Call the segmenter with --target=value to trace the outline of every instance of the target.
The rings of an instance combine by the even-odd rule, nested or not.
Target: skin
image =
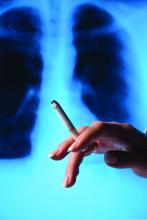
[[[111,167],[118,168],[130,168],[138,175],[147,178],[147,136],[143,133],[138,130],[131,125],[123,123],[95,121],[89,126],[84,126],[79,128],[78,131],[79,135],[76,141],[70,136],[58,146],[59,147],[50,154],[51,159],[56,160],[60,160],[67,156],[70,152],[70,157],[68,163],[63,183],[63,187],[71,187],[76,182],[76,178],[79,173],[79,167],[84,157],[94,152],[97,153],[104,153],[104,160],[107,165]]]

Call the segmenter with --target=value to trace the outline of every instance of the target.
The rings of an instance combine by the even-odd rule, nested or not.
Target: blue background
[[[42,1],[38,0],[19,0],[15,1],[9,1],[1,6],[1,13],[14,7],[29,6],[36,8],[39,11],[42,23],[41,52],[43,62],[42,81],[39,95],[40,101],[37,113],[37,119],[31,135],[32,151],[30,155],[26,157],[17,159],[0,159],[0,220],[41,220],[56,220],[61,219],[68,220],[77,219],[75,220],[120,219],[147,219],[147,211],[146,207],[147,197],[147,179],[136,176],[130,169],[118,170],[107,166],[103,161],[103,155],[93,155],[85,158],[80,168],[80,172],[75,185],[71,188],[65,189],[61,186],[68,158],[57,162],[53,161],[48,158],[48,153],[55,149],[59,143],[69,135],[67,130],[57,117],[54,111],[50,105],[52,99],[59,101],[72,120],[76,127],[83,125],[87,125],[97,119],[82,101],[81,96],[81,83],[72,79],[76,55],[75,49],[72,44],[72,17],[74,8],[81,4],[88,3],[92,3],[104,9],[114,17],[115,21],[114,29],[123,43],[124,47],[121,55],[124,61],[126,78],[129,90],[127,98],[128,107],[130,115],[128,121],[143,132],[147,125],[147,79],[146,75],[147,67],[147,27],[146,23],[147,17],[147,5],[146,1],[94,1],[75,0],[71,1],[65,0],[52,1],[46,0]]]

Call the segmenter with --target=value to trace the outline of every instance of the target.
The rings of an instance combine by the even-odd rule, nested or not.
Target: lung
[[[34,127],[37,114],[37,109],[39,102],[39,93],[42,75],[43,63],[40,51],[41,23],[38,12],[34,9],[30,7],[20,7],[11,9],[10,9],[2,14],[0,18],[0,107],[0,158],[17,158],[26,156],[31,153],[31,144],[30,137],[33,127]]]
[[[127,106],[127,100],[128,88],[125,77],[124,70],[124,63],[121,54],[124,48],[123,44],[117,32],[116,28],[112,28],[115,26],[115,22],[112,16],[105,10],[94,5],[88,4],[84,4],[77,7],[74,13],[73,20],[73,25],[72,29],[73,33],[73,44],[75,48],[76,52],[76,58],[73,75],[75,80],[79,80],[82,85],[82,89],[81,93],[82,99],[85,104],[98,119],[106,121],[116,121],[125,122],[129,119],[129,114]]]
[[[147,0],[105,0],[103,1],[114,3],[121,3],[133,5],[137,4],[140,5],[138,4],[143,4],[147,3]]]
[[[13,2],[15,0],[0,0],[0,7],[4,7],[4,6],[9,4]]]

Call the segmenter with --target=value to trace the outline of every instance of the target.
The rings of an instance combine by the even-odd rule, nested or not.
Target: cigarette
[[[67,115],[61,106],[57,101],[53,100],[52,102],[51,100],[51,103],[53,107],[57,113],[57,114],[61,119],[71,134],[73,137],[75,141],[78,136],[79,135],[77,130]]]

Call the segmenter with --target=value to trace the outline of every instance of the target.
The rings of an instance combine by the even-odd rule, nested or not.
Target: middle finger
[[[72,152],[70,157],[68,163],[65,176],[62,186],[65,187],[70,187],[76,182],[76,178],[79,172],[79,167],[83,159],[84,155],[82,152],[75,152],[77,153]]]

